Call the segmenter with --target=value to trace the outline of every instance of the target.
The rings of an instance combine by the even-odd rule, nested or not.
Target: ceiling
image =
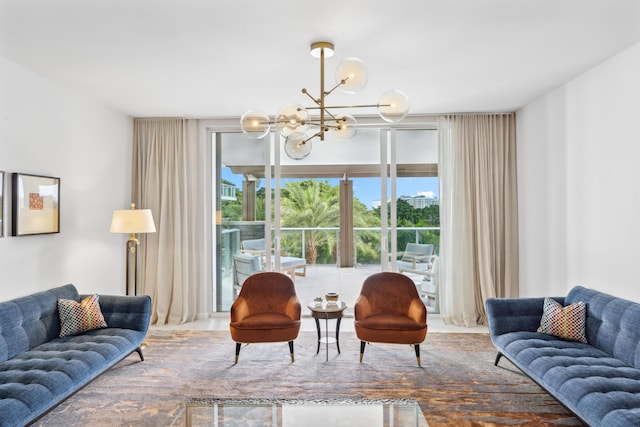
[[[330,94],[331,104],[375,103],[386,89],[402,89],[410,98],[412,115],[452,112],[511,112],[640,41],[640,0],[324,0],[320,1],[286,0],[257,1],[243,0],[0,0],[0,56],[99,100],[131,116],[238,117],[249,108],[258,107],[273,115],[284,102],[309,103],[300,91],[304,86],[317,96],[319,88],[319,61],[308,54],[311,41],[326,40],[334,42],[336,55],[327,60],[327,81],[333,81],[333,70],[344,57],[356,56],[363,60],[369,69],[369,84],[359,95]]]

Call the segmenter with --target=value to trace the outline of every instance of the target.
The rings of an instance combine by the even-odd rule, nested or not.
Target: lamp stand
[[[137,285],[138,277],[138,256],[137,249],[139,242],[132,232],[130,239],[126,243],[126,295],[137,295],[138,293]]]

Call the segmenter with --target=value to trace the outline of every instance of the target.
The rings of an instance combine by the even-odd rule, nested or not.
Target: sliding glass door
[[[436,254],[439,228],[433,222],[421,221],[426,205],[437,203],[437,195],[428,179],[437,180],[437,139],[435,130],[381,128],[373,126],[360,128],[355,138],[349,141],[314,141],[312,153],[304,160],[292,160],[284,154],[282,137],[274,131],[261,140],[251,140],[238,132],[218,132],[211,135],[214,146],[212,170],[215,218],[213,270],[217,311],[227,311],[236,295],[233,256],[241,252],[244,241],[264,239],[262,266],[265,270],[283,271],[283,259],[297,258],[306,264],[306,276],[294,278],[303,298],[322,295],[327,291],[333,291],[347,271],[351,271],[359,276],[349,279],[349,290],[341,290],[352,304],[366,275],[381,271],[399,271],[399,265],[408,243],[433,243]],[[420,288],[424,273],[402,272],[411,276]]]

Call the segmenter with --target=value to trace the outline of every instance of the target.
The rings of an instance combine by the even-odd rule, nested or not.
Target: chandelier
[[[368,74],[363,62],[357,58],[346,58],[337,67],[335,73],[335,86],[325,91],[325,58],[331,57],[334,52],[334,44],[324,41],[311,43],[311,55],[320,59],[320,96],[316,98],[304,87],[301,91],[315,103],[310,107],[304,107],[298,104],[287,104],[281,107],[273,119],[258,109],[250,109],[241,116],[241,129],[249,139],[261,139],[268,134],[272,126],[276,126],[285,140],[284,151],[291,159],[300,160],[308,156],[311,151],[313,138],[318,138],[323,142],[327,131],[338,140],[348,140],[354,137],[357,131],[357,122],[352,115],[334,113],[337,109],[376,107],[381,118],[388,122],[399,122],[409,113],[409,99],[403,92],[394,89],[386,92],[380,97],[377,104],[342,106],[328,106],[325,99],[337,89],[349,94],[356,94],[366,86]],[[318,114],[311,116],[310,111],[316,110]]]

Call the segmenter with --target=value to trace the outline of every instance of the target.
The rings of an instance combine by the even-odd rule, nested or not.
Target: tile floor
[[[353,315],[352,307],[359,293],[361,285],[365,277],[379,271],[379,265],[354,268],[341,268],[323,265],[324,266],[308,266],[306,277],[297,276],[295,280],[296,292],[303,306],[302,317],[302,331],[316,331],[315,323],[306,306],[313,301],[314,297],[323,295],[328,292],[335,292],[340,295],[340,299],[349,305],[345,313],[345,319],[341,325],[341,330],[354,331],[352,319]],[[219,312],[211,315],[211,317],[179,325],[166,325],[160,326],[152,325],[150,329],[167,330],[228,330],[229,324],[229,312]],[[489,329],[485,326],[469,328],[445,324],[438,314],[428,314],[429,332],[487,333]],[[419,281],[422,277],[415,277],[414,280]]]

